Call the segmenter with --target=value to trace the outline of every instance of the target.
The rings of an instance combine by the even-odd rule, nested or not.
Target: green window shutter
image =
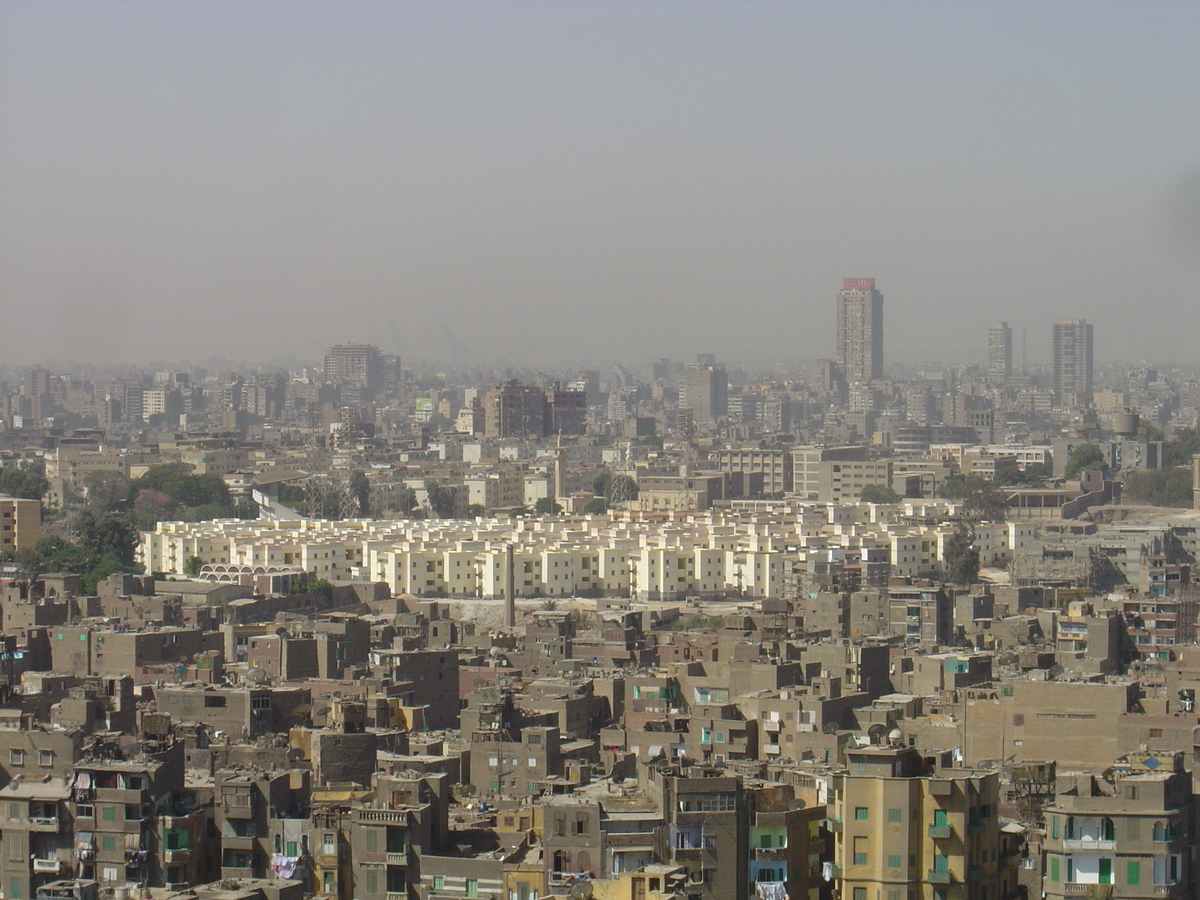
[[[1050,880],[1053,882],[1060,882],[1060,859],[1057,857],[1051,857],[1050,862]]]
[[[1112,883],[1112,859],[1102,857],[1099,861],[1099,872],[1100,884],[1108,885]]]
[[[1137,887],[1140,883],[1140,861],[1135,860],[1131,860],[1127,862],[1126,880],[1128,885]]]

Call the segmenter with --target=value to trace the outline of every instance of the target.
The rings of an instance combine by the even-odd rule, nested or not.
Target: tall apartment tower
[[[989,328],[988,335],[988,375],[992,380],[1007,383],[1012,373],[1012,330],[1007,322],[998,322]]]
[[[378,390],[381,386],[383,370],[381,353],[377,346],[362,344],[344,344],[331,347],[326,353],[324,365],[325,378],[332,382],[345,382],[373,390]]]
[[[875,289],[875,278],[844,278],[842,289],[837,295],[837,360],[847,383],[864,383],[883,377],[883,295]]]
[[[692,410],[693,421],[697,424],[706,424],[728,415],[728,379],[725,367],[716,363],[715,354],[697,354],[697,363],[688,367],[680,405]]]
[[[1066,395],[1072,394],[1089,399],[1093,388],[1093,326],[1083,319],[1070,319],[1057,322],[1053,327],[1053,356],[1052,387],[1060,400]]]

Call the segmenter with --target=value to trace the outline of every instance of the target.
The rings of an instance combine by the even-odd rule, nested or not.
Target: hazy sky
[[[62,2],[0,2],[0,364],[48,358],[110,360],[318,355],[330,341],[367,340],[412,358],[446,357],[456,347],[478,360],[609,362],[712,351],[731,363],[832,356],[835,294],[843,276],[873,275],[884,294],[887,357],[982,359],[988,325],[1001,317],[1027,332],[1030,360],[1048,358],[1051,322],[1080,315],[1095,322],[1097,359],[1200,360],[1200,4],[1163,2],[539,2]]]

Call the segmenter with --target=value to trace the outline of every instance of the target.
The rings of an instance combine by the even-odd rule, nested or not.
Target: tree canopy
[[[1190,467],[1173,467],[1156,470],[1130,470],[1125,473],[1123,482],[1122,495],[1123,502],[1168,507],[1190,508],[1193,504],[1192,475]]]
[[[865,503],[888,504],[892,504],[899,503],[901,499],[900,495],[891,488],[883,485],[873,484],[868,484],[863,487],[860,495],[860,500]]]
[[[40,500],[49,488],[49,483],[44,474],[44,464],[39,461],[27,461],[14,466],[0,468],[0,494],[22,499]]]
[[[978,579],[980,567],[980,558],[978,550],[973,544],[974,536],[970,529],[960,528],[948,539],[944,548],[943,557],[946,579],[953,583],[965,586],[975,583]]]
[[[1084,443],[1074,448],[1069,455],[1067,460],[1064,474],[1067,479],[1075,479],[1084,469],[1103,469],[1108,466],[1103,451],[1098,445],[1091,443]]]

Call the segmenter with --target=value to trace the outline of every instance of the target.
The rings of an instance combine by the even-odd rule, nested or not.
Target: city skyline
[[[1044,336],[1061,317],[1085,317],[1105,335],[1097,359],[1195,360],[1200,126],[1182,103],[1199,89],[1187,37],[1200,27],[1200,9],[1170,4],[932,5],[835,4],[706,6],[289,4],[257,1],[236,6],[107,3],[0,6],[0,188],[7,199],[0,214],[0,306],[21,324],[0,337],[4,361],[318,357],[327,344],[371,339],[387,352],[467,362],[689,358],[700,347],[745,363],[825,357],[834,338],[828,287],[849,272],[871,272],[888,288],[890,360],[982,359],[979,334],[999,317],[1028,332],[1030,360],[1050,359]]]

